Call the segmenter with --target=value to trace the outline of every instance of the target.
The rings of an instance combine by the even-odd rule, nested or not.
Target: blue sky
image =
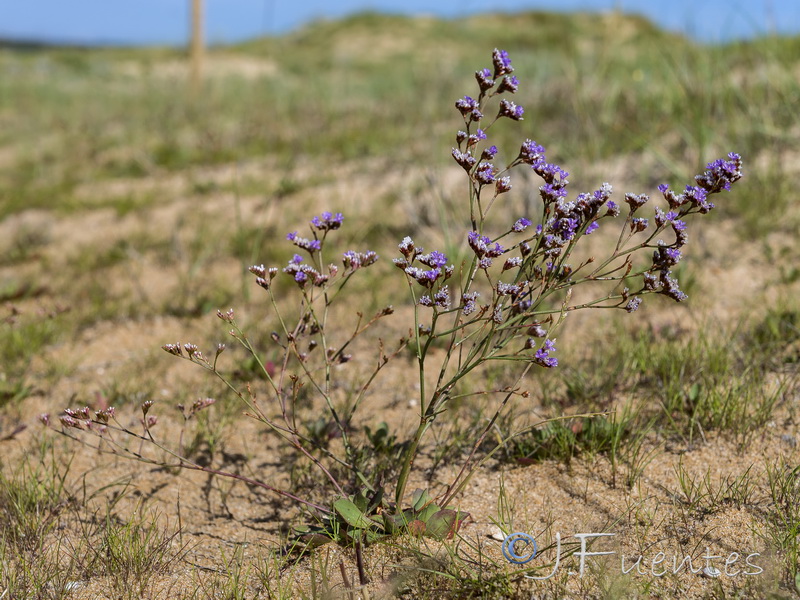
[[[426,14],[453,17],[478,12],[540,9],[565,11],[580,10],[609,10],[615,7],[645,15],[665,28],[685,33],[700,40],[711,42],[750,37],[769,32],[800,34],[800,0],[482,0],[306,0],[205,0],[207,16],[206,35],[213,42],[232,42],[267,34],[283,33],[316,18],[334,18],[361,10],[372,10],[413,15]],[[187,37],[189,0],[0,0],[0,36],[21,39],[89,44],[102,43],[137,44],[183,44]]]

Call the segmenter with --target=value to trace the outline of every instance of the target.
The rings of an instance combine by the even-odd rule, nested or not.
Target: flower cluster
[[[378,256],[374,251],[358,252],[350,250],[344,253],[343,256],[343,261],[344,267],[352,272],[360,268],[369,266],[377,262]]]
[[[343,222],[344,217],[343,217],[342,213],[338,213],[334,214],[326,211],[322,213],[321,217],[316,216],[312,218],[310,222],[312,226],[321,231],[335,230],[340,228]]]
[[[287,234],[286,238],[297,246],[309,252],[316,263],[320,255],[327,232],[339,229],[344,221],[343,213],[334,213],[326,211],[319,216],[314,217],[309,221],[314,239],[302,238],[297,231]],[[293,278],[301,289],[305,289],[307,285],[318,287],[323,287],[327,285],[337,276],[340,268],[330,263],[327,268],[327,273],[323,273],[320,266],[307,263],[304,257],[298,254],[294,254],[282,271]],[[379,256],[373,251],[369,250],[362,252],[350,250],[342,254],[342,261],[347,273],[351,274],[359,269],[374,264]],[[256,277],[256,283],[266,289],[270,289],[272,281],[280,269],[275,267],[267,268],[263,265],[252,265],[249,269]],[[323,232],[322,240],[316,237],[317,230]]]
[[[452,277],[454,270],[454,265],[447,266],[448,259],[444,253],[438,251],[434,251],[428,254],[422,254],[423,248],[417,248],[410,237],[405,237],[398,246],[403,257],[393,259],[393,263],[405,273],[409,279],[414,281],[426,288],[431,289]],[[420,304],[427,306],[439,306],[445,309],[449,304],[449,293],[446,285],[439,290],[443,294],[437,297],[435,293],[432,300],[430,296],[424,296],[419,300]],[[428,269],[418,267],[413,264],[416,260]]]
[[[462,116],[468,128],[474,123],[480,122],[484,117],[482,107],[486,99],[506,93],[515,94],[520,83],[517,77],[512,75],[514,69],[506,51],[495,49],[492,56],[493,70],[484,68],[474,72],[479,89],[479,94],[477,98],[467,95],[455,101],[455,106]],[[476,186],[481,187],[493,185],[496,195],[508,192],[513,187],[509,176],[499,176],[500,170],[490,162],[496,157],[498,150],[494,144],[481,150],[479,155],[474,150],[478,143],[487,139],[487,130],[490,125],[485,128],[478,128],[473,134],[466,131],[458,131],[456,135],[457,148],[453,148],[451,152],[455,161],[469,173]],[[515,121],[523,120],[524,108],[507,99],[501,99],[496,118],[505,117]]]
[[[315,251],[319,251],[321,248],[321,241],[317,239],[311,240],[306,238],[300,237],[296,231],[286,235],[286,239],[293,242],[297,246],[313,254]]]
[[[507,52],[495,49],[492,55],[492,68],[484,68],[474,72],[479,94],[456,100],[456,107],[463,117],[466,129],[457,132],[453,158],[467,173],[471,182],[470,211],[472,230],[467,232],[467,242],[474,255],[473,272],[483,269],[492,286],[492,299],[480,314],[499,326],[507,322],[506,313],[517,321],[536,317],[539,301],[556,289],[565,289],[579,282],[593,280],[616,281],[616,289],[591,305],[616,307],[632,312],[639,308],[644,293],[659,293],[680,302],[686,298],[672,272],[683,256],[682,249],[688,239],[684,217],[691,213],[707,213],[715,206],[708,199],[713,194],[726,190],[741,177],[741,158],[734,153],[708,164],[704,173],[696,176],[693,183],[678,194],[664,184],[658,188],[670,206],[667,212],[656,206],[653,217],[640,216],[650,199],[648,195],[626,193],[623,198],[629,209],[617,247],[609,258],[593,271],[585,268],[594,258],[576,268],[566,263],[582,236],[592,234],[600,229],[602,219],[619,217],[621,204],[611,200],[612,186],[605,182],[593,192],[579,193],[571,199],[568,191],[569,173],[560,166],[548,161],[545,147],[532,139],[523,141],[515,158],[503,168],[493,162],[501,152],[489,141],[489,129],[502,117],[519,122],[525,110],[507,98],[499,98],[495,121],[486,125],[484,114],[491,114],[486,104],[499,94],[517,92],[519,80],[511,74],[514,70]],[[525,164],[543,180],[538,192],[542,203],[541,219],[530,233],[531,219],[520,217],[500,236],[487,235],[487,215],[499,195],[512,189],[509,171]],[[412,266],[414,255],[405,241],[400,246],[405,258],[394,260],[412,278],[427,287],[432,288],[440,275],[435,264],[428,270]],[[545,367],[555,367],[558,361],[551,356],[556,347],[549,339],[539,348],[532,336],[525,348],[536,352],[531,360]],[[471,289],[473,278],[461,290],[461,316],[467,316],[478,310],[478,292]],[[499,272],[513,275],[512,283],[494,280],[493,259],[508,253]],[[638,271],[633,271],[633,256],[644,254],[647,249],[652,252],[652,263]],[[634,291],[622,287],[622,281],[641,277],[642,287]],[[674,234],[674,242],[658,239],[660,233],[671,230]],[[435,295],[422,297],[421,304],[436,306]],[[506,244],[505,237],[522,233],[523,239]],[[488,187],[495,192],[488,202],[481,197]],[[577,269],[584,269],[584,279],[574,280]],[[612,267],[616,259],[623,266]],[[520,331],[510,327],[499,331]]]

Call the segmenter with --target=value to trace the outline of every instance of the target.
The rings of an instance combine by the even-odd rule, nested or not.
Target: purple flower
[[[307,276],[305,272],[301,271],[297,271],[294,276],[295,281],[299,283],[303,283],[307,280]]]
[[[461,113],[465,117],[470,114],[474,111],[478,109],[478,102],[469,96],[465,96],[464,98],[456,101],[455,106]]]
[[[650,198],[645,194],[638,195],[629,193],[626,193],[624,198],[626,202],[630,205],[631,212],[634,212],[643,206]]]
[[[653,267],[660,269],[668,269],[678,263],[681,258],[681,253],[679,249],[665,246],[663,242],[659,242],[659,245],[657,249],[653,254]]]
[[[675,248],[667,248],[665,251],[666,254],[675,265],[679,261],[681,257],[681,251]]]
[[[377,262],[378,256],[374,251],[358,252],[350,250],[344,253],[343,256],[343,261],[344,267],[354,271],[360,268],[369,266]]]
[[[554,340],[546,339],[544,345],[534,354],[534,361],[542,366],[549,368],[557,367],[559,361],[554,357],[549,356],[550,353],[556,351]]]
[[[612,186],[609,183],[605,182],[601,186],[601,188],[593,192],[592,197],[594,201],[593,204],[599,207],[606,202],[613,192]]]
[[[433,297],[434,304],[440,308],[444,309],[448,309],[450,304],[449,290],[447,285],[444,285]]]
[[[586,236],[591,234],[599,228],[599,224],[595,221],[594,221],[586,228],[585,232]]]
[[[491,146],[483,150],[481,156],[481,160],[493,160],[496,155],[499,149],[494,145]]]
[[[541,197],[545,203],[555,202],[560,198],[565,198],[567,195],[567,190],[559,183],[547,183],[539,188]]]
[[[547,335],[546,331],[540,324],[536,323],[531,326],[527,331],[528,335],[541,338]],[[534,343],[529,347],[532,348],[536,346],[535,340],[529,340]]]
[[[477,161],[472,155],[470,151],[462,152],[455,148],[453,148],[451,153],[454,158],[459,165],[463,168],[468,171],[474,166]]]
[[[709,193],[716,193],[721,191],[730,189],[731,184],[739,180],[742,176],[741,167],[742,163],[741,158],[738,154],[732,152],[728,154],[728,160],[722,159],[718,159],[708,164],[704,173],[696,176],[695,179],[699,186]]]
[[[629,313],[636,311],[640,305],[642,301],[640,297],[636,296],[636,297],[630,299],[626,305],[625,310]]]
[[[613,201],[608,201],[606,204],[607,210],[606,214],[616,218],[620,214],[620,210],[618,205]]]
[[[512,187],[511,181],[509,175],[501,178],[497,179],[495,187],[497,196],[498,195],[509,191]]]
[[[701,213],[704,214],[708,213],[715,205],[707,201],[708,192],[702,187],[698,186],[694,187],[687,185],[684,192],[683,196],[695,206],[699,207]]]
[[[545,161],[545,148],[534,141],[527,139],[522,145],[520,151],[520,159],[527,164],[532,165]]]
[[[501,282],[498,282],[497,286],[497,290],[498,296],[515,295],[519,294],[521,289],[519,285],[513,284],[509,284]]]
[[[513,102],[504,99],[500,101],[498,117],[507,117],[517,121],[523,120],[524,109]]]
[[[316,216],[311,219],[311,224],[319,230],[332,230],[339,229],[343,222],[343,217],[342,213],[336,213],[335,215],[327,211],[322,213],[321,218]]]
[[[633,218],[630,225],[632,232],[637,233],[645,230],[648,226],[648,219],[644,218]]]
[[[487,137],[485,133],[482,129],[478,129],[475,134],[470,135],[468,138],[468,142],[467,146],[469,147],[473,146],[479,142],[479,141],[487,139]]]
[[[429,254],[419,256],[418,259],[421,263],[434,268],[439,267],[444,267],[447,263],[447,258],[445,254],[438,251],[434,251]]]
[[[521,232],[531,225],[531,221],[524,217],[517,220],[512,227],[513,232]]]
[[[514,93],[517,91],[519,84],[519,79],[515,76],[505,76],[501,82],[498,88],[497,93],[501,93],[505,92]]]
[[[541,161],[532,165],[531,167],[539,176],[543,178],[546,183],[555,187],[564,188],[568,183],[567,177],[569,176],[569,173],[563,170],[557,165]],[[566,191],[561,195],[566,197]]]
[[[482,185],[487,185],[495,182],[494,169],[493,165],[489,163],[484,162],[479,164],[475,172],[475,177],[478,182]]]
[[[462,313],[466,316],[470,314],[476,310],[476,300],[479,295],[479,292],[470,292],[462,295]]]
[[[417,253],[421,251],[421,249],[416,250],[413,240],[409,236],[405,236],[401,242],[398,247],[402,254],[407,258],[411,257]]]
[[[521,266],[522,262],[522,258],[518,257],[511,257],[506,260],[503,266],[503,271],[509,270]]]
[[[495,48],[492,55],[494,70],[494,77],[495,79],[500,76],[515,71],[512,65],[507,51],[499,50]]]
[[[468,243],[475,253],[479,258],[485,255],[491,258],[499,256],[504,252],[504,248],[499,243],[495,243],[493,247],[491,239],[485,236],[480,236],[476,231],[470,231],[468,234]]]
[[[679,289],[677,280],[671,277],[670,271],[665,270],[661,272],[660,282],[662,286],[661,293],[679,302],[686,300],[689,297]]]
[[[419,269],[418,267],[409,266],[404,269],[404,272],[415,280],[421,285],[428,288],[431,288],[435,282],[442,274],[442,270],[439,268],[428,270]]]
[[[293,242],[297,246],[312,253],[321,249],[321,240],[311,240],[300,237],[296,232],[292,232],[286,235],[286,239]]]
[[[492,78],[492,73],[489,69],[485,68],[479,71],[476,71],[475,76],[481,91],[486,91],[492,88],[495,84],[495,82]]]
[[[578,220],[574,218],[562,218],[557,220],[556,220],[553,226],[554,231],[558,232],[564,240],[571,240],[574,236],[579,224]]]

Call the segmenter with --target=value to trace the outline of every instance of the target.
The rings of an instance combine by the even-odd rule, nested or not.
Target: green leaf
[[[358,529],[368,529],[375,526],[375,522],[366,517],[362,511],[350,500],[346,498],[340,498],[334,502],[333,506],[335,511],[350,525]]]
[[[441,510],[441,507],[432,502],[417,513],[416,517],[417,519],[427,523],[430,518],[435,514]]]
[[[366,513],[368,508],[369,502],[366,496],[364,489],[361,489],[355,494],[350,498],[361,513]]]
[[[395,533],[409,524],[415,517],[413,509],[408,509],[398,514],[391,514],[387,512],[382,514],[385,526],[385,530],[389,533]]]
[[[442,509],[434,514],[428,519],[425,534],[438,540],[440,540],[451,537],[457,532],[463,522],[469,515],[469,513],[461,512],[450,509]]]
[[[412,506],[415,511],[420,511],[425,505],[429,503],[432,499],[427,490],[418,489],[413,492],[412,498]]]
[[[382,504],[383,499],[384,495],[384,491],[383,487],[379,487],[374,493],[365,511],[368,515],[374,513],[375,509]]]
[[[701,389],[699,384],[695,382],[692,386],[689,391],[688,397],[691,402],[694,403],[699,399]]]

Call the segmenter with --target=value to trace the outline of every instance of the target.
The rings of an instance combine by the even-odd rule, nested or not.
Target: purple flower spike
[[[526,140],[522,145],[520,151],[520,158],[527,164],[534,165],[545,161],[545,148],[541,145],[531,140]]]
[[[469,96],[465,96],[464,98],[456,101],[455,105],[457,109],[461,112],[462,116],[466,117],[474,111],[478,109],[478,103],[474,99]]]
[[[482,160],[491,160],[495,157],[498,152],[498,148],[494,145],[490,146],[490,147],[483,150],[481,157]]]
[[[498,88],[498,93],[506,92],[513,93],[517,91],[519,84],[519,79],[515,76],[507,76],[502,79],[500,86]]]
[[[476,300],[480,294],[477,292],[473,292],[462,295],[462,314],[466,316],[472,313],[477,309]]]
[[[447,264],[447,258],[445,254],[438,251],[434,251],[429,254],[419,256],[418,259],[420,262],[432,268],[443,267]]]
[[[311,240],[300,237],[296,232],[287,233],[286,239],[293,242],[297,246],[308,251],[310,254],[321,249],[321,240]]]
[[[531,224],[530,220],[526,218],[521,218],[516,221],[512,227],[513,232],[521,232],[528,228]]]
[[[643,206],[650,198],[645,194],[637,195],[635,194],[627,193],[624,198],[626,203],[630,206],[631,212],[634,212]]]
[[[642,301],[638,296],[630,299],[624,309],[629,313],[635,312],[639,307]]]
[[[534,361],[538,364],[547,368],[555,368],[558,364],[558,360],[554,357],[549,356],[550,353],[556,351],[554,340],[546,339],[543,346],[534,354]]]
[[[327,211],[322,213],[321,217],[314,216],[311,220],[311,224],[319,230],[335,230],[340,228],[343,222],[344,217],[343,217],[342,213],[336,213],[335,215]]]
[[[494,68],[494,77],[496,80],[499,76],[510,73],[514,71],[512,64],[507,51],[494,49],[492,57]]]
[[[524,109],[513,102],[506,100],[501,100],[498,117],[507,117],[513,119],[511,120],[519,121],[523,120]]]
[[[354,271],[360,268],[369,266],[377,262],[378,256],[374,251],[358,252],[350,250],[344,253],[343,256],[343,264],[345,268]]]
[[[481,70],[476,72],[475,76],[482,93],[492,88],[495,84],[495,82],[492,78],[492,73],[489,69],[485,68]]]
[[[477,161],[476,160],[469,151],[465,152],[462,152],[454,147],[452,150],[452,154],[457,163],[463,168],[468,171],[474,166]]]
[[[495,182],[495,172],[492,164],[484,162],[479,164],[475,172],[475,179],[482,185],[487,185]]]
[[[496,182],[496,194],[500,194],[508,192],[512,187],[511,181],[510,177],[506,176],[505,177],[499,178]]]

